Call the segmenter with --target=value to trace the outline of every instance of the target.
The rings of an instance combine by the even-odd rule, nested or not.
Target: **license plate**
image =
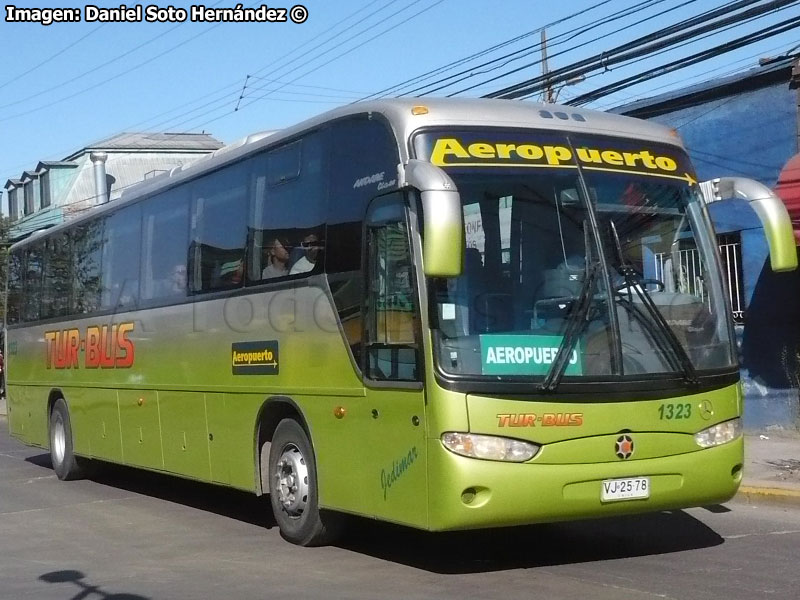
[[[648,477],[639,477],[635,478],[613,479],[602,481],[601,488],[601,501],[611,501],[649,498],[650,494],[650,481]]]

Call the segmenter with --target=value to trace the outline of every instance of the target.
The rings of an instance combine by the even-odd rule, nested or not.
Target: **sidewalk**
[[[780,502],[800,505],[800,432],[782,430],[767,432],[763,434],[749,434],[745,436],[745,461],[743,481],[737,497],[743,498],[752,503],[765,502]]]

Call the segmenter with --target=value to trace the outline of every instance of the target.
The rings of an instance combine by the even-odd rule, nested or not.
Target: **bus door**
[[[368,426],[367,448],[362,459],[371,463],[366,472],[370,474],[364,492],[373,499],[368,503],[378,518],[421,526],[427,525],[427,474],[424,413],[425,405],[421,371],[423,363],[418,298],[409,232],[409,214],[402,194],[394,193],[373,200],[367,212],[364,241],[366,278],[365,319],[362,359],[362,370],[366,392],[367,407],[371,414]]]

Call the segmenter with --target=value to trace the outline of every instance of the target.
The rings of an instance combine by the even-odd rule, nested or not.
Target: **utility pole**
[[[547,43],[546,30],[542,28],[541,35],[542,63],[542,74],[544,78],[545,90],[544,100],[548,103],[554,103],[554,98],[553,91],[550,79],[547,76],[549,72],[547,57]]]

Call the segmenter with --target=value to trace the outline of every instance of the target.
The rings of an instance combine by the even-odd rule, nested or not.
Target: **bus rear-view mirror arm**
[[[459,193],[453,181],[445,171],[429,162],[413,159],[398,166],[398,179],[400,187],[410,187],[419,191],[423,209],[423,269],[426,276],[453,277],[460,275],[462,271],[465,240],[462,209]]]
[[[747,200],[757,215],[763,227],[769,248],[771,269],[777,272],[795,270],[798,265],[796,244],[791,219],[782,201],[775,193],[762,183],[751,179],[734,177],[724,177],[714,181],[716,199],[725,198],[738,198]]]

